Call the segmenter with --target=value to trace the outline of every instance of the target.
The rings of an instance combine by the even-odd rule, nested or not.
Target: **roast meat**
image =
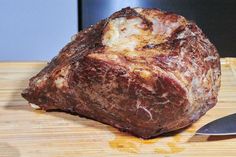
[[[22,96],[31,103],[36,105],[45,110],[60,110],[76,114],[108,124],[142,138],[149,138],[185,127],[197,120],[217,103],[217,97],[220,85],[220,59],[217,51],[215,47],[207,38],[199,27],[194,23],[187,20],[182,16],[156,9],[132,8],[124,8],[109,17],[86,29],[78,33],[73,41],[66,45],[60,52],[46,67],[30,80],[28,88],[23,91]]]

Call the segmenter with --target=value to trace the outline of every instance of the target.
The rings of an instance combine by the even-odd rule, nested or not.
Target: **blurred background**
[[[70,37],[78,31],[78,23],[77,4],[77,0],[0,0],[0,61],[10,61],[14,60],[25,61],[49,60],[56,55],[61,48],[68,42],[70,41]]]
[[[175,12],[186,17],[188,19],[196,22],[198,25],[215,45],[219,51],[221,57],[236,57],[236,0],[228,0],[224,1],[220,0],[33,0],[0,0],[0,61],[30,61],[45,60],[49,61],[53,56],[57,55],[59,50],[68,42],[69,42],[72,35],[85,28],[105,18],[124,7],[144,7],[153,8],[153,7],[168,11]]]

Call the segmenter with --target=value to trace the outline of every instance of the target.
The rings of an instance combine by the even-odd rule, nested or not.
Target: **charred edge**
[[[171,34],[171,36],[166,40],[170,41],[176,39],[179,34],[184,31],[185,31],[185,26],[182,25],[180,26],[174,30]]]
[[[123,9],[115,13],[108,18],[112,20],[114,19],[122,17],[126,17],[127,19],[131,19],[137,17],[141,18],[143,20],[143,24],[146,24],[149,29],[152,29],[152,25],[154,24],[142,15],[135,11],[133,8],[127,7],[128,8],[123,8]]]
[[[181,41],[186,41],[187,39],[188,38],[185,38],[181,39],[175,39],[168,41],[158,44],[152,44],[146,45],[142,48],[145,49],[150,49],[163,48],[168,49],[166,48],[171,48],[171,49],[175,48],[179,45]]]

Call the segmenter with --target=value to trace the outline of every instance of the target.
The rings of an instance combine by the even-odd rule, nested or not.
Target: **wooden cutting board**
[[[221,59],[222,67],[222,85],[219,96],[219,103],[198,121],[191,126],[177,133],[159,137],[151,140],[143,140],[121,132],[107,125],[91,120],[68,114],[61,112],[46,112],[39,110],[35,110],[28,106],[27,102],[19,94],[27,84],[29,78],[35,74],[47,64],[44,62],[1,62],[0,65],[0,157],[78,157],[83,156],[87,157],[124,156],[151,156],[170,157],[174,156],[185,157],[195,157],[204,156],[208,157],[212,156],[217,157],[227,156],[236,157],[236,136],[223,136],[219,137],[201,136],[194,135],[195,131],[205,124],[220,117],[236,112],[236,59],[230,58]]]

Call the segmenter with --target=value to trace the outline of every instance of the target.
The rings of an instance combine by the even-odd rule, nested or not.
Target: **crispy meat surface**
[[[187,20],[182,16],[156,9],[132,8],[125,8],[113,14],[108,18],[78,33],[75,39],[65,46],[60,52],[46,67],[30,80],[28,88],[23,91],[22,96],[31,103],[35,104],[45,110],[57,109],[73,113],[111,125],[121,130],[143,138],[149,138],[185,127],[197,120],[217,103],[217,97],[220,86],[220,59],[215,47],[207,38],[199,27],[194,23]]]

